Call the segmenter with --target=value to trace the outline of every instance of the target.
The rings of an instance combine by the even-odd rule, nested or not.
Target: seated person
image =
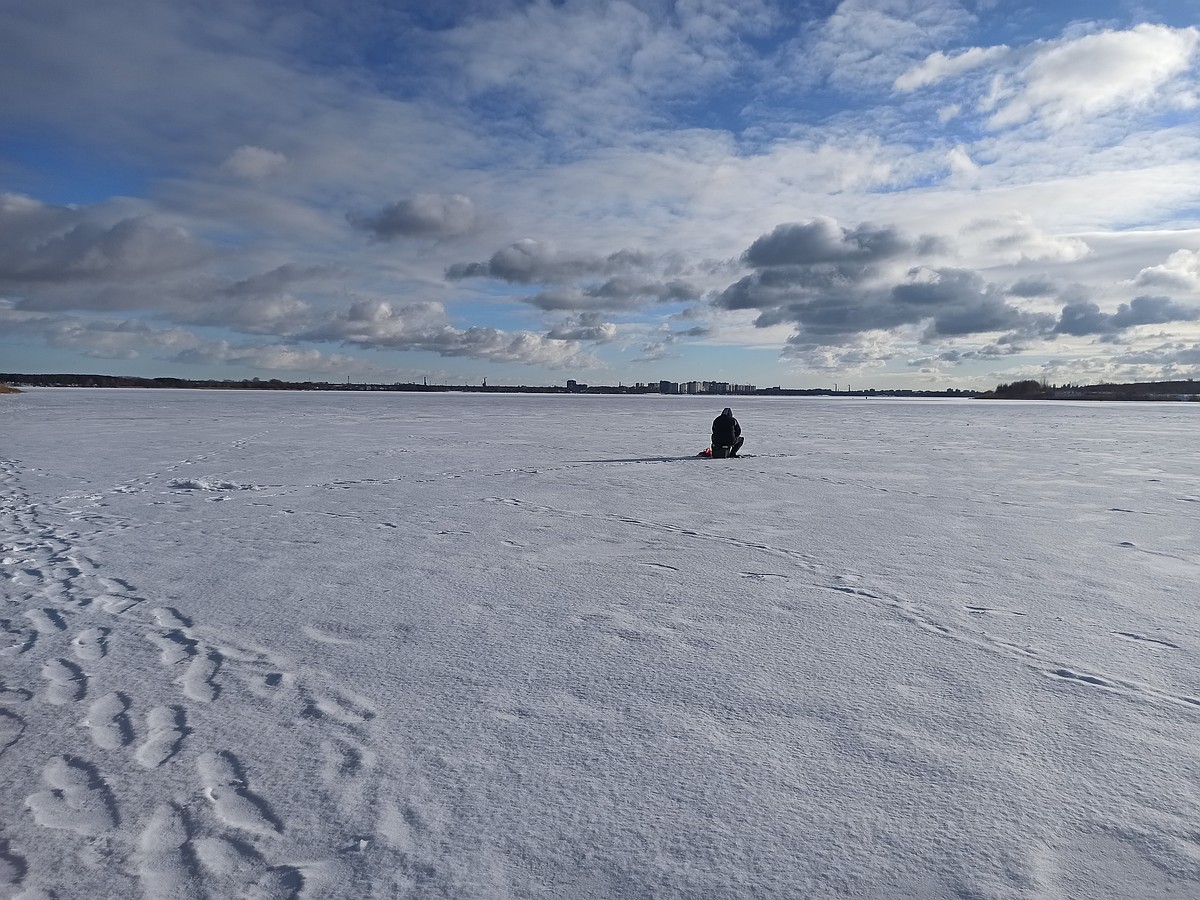
[[[712,458],[732,458],[736,456],[744,441],[738,421],[734,417],[730,408],[726,407],[718,417],[713,421],[712,430]]]

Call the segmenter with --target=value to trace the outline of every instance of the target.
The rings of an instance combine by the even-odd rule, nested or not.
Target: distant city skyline
[[[263,379],[257,376],[245,379],[185,379],[174,377],[115,376],[98,373],[0,373],[0,389],[34,387],[119,388],[312,391],[453,392],[570,394],[653,394],[707,397],[735,397],[773,395],[906,395],[911,394],[952,396],[981,393],[970,389],[948,388],[854,388],[848,383],[831,387],[787,388],[777,385],[761,387],[753,384],[701,381],[674,382],[670,381],[622,383],[584,383],[572,378],[563,383],[517,385],[478,383],[430,383],[426,378],[419,382],[371,382],[351,381]],[[1028,391],[1025,385],[1041,386],[1039,382],[1032,381],[1018,385],[1023,393]]]
[[[1019,5],[993,0],[845,0],[805,6],[774,0],[506,0],[429,4],[406,0],[293,4],[252,0],[8,1],[0,12],[0,369],[189,378],[522,384],[687,382],[699,371],[718,381],[801,387],[986,389],[1030,377],[1058,382],[1144,381],[1200,375],[1200,0]]]

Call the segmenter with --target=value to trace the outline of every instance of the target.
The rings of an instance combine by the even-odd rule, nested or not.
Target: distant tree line
[[[993,390],[977,395],[978,399],[1005,399],[1028,400],[1036,399],[1063,400],[1143,401],[1200,401],[1200,382],[1191,379],[1187,380],[1116,384],[1106,383],[1087,385],[1049,385],[1043,381],[1029,379],[1000,385]]]
[[[1031,379],[998,385],[994,390],[980,395],[984,399],[1044,399],[1048,397],[1049,388],[1040,381]]]

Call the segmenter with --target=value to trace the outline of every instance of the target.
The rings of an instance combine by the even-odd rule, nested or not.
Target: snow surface
[[[694,458],[726,398],[257,393],[40,389],[0,400],[1,569],[0,749],[0,893],[27,897],[894,898],[1132,898],[1200,896],[1200,549],[1200,405],[745,398],[733,401],[753,457],[729,461]]]

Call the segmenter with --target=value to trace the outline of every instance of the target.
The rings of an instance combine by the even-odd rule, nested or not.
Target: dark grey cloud
[[[1052,317],[1021,311],[1004,302],[1001,298],[991,295],[985,295],[956,307],[950,306],[940,311],[934,318],[925,334],[926,338],[962,336],[1005,331],[1036,332],[1045,328],[1053,321]]]
[[[699,299],[703,293],[691,284],[676,280],[663,282],[633,276],[617,276],[597,285],[580,288],[574,286],[553,288],[525,298],[525,302],[545,311],[604,310],[611,311],[634,310],[658,303],[691,302]]]
[[[1140,325],[1163,324],[1170,322],[1187,322],[1200,320],[1200,307],[1183,304],[1166,297],[1140,296],[1134,298],[1127,304],[1120,304],[1114,314],[1103,313],[1097,304],[1087,301],[1080,301],[1064,306],[1057,324],[1053,329],[1053,333],[1073,336],[1114,335],[1128,328]]]
[[[1002,331],[1029,330],[1035,331],[1047,327],[1051,320],[1047,317],[1022,311],[1009,304],[974,271],[944,268],[935,271],[935,280],[901,284],[892,288],[892,297],[899,304],[915,311],[928,312],[932,317],[925,334],[927,338],[961,336]]]
[[[444,274],[451,281],[479,278],[495,279],[514,284],[545,284],[547,288],[520,299],[543,312],[629,312],[667,303],[694,303],[705,295],[700,288],[678,276],[682,266],[674,254],[656,255],[641,250],[623,249],[607,255],[563,254],[548,243],[527,239],[501,249],[485,262],[459,263],[449,267]]]
[[[843,229],[829,219],[819,219],[803,224],[780,224],[771,233],[756,239],[741,257],[746,264],[756,268],[851,263],[868,264],[891,258],[914,249],[913,243],[903,238],[893,227],[877,228],[865,223],[852,230]]]
[[[19,195],[0,195],[0,284],[52,285],[106,282],[142,278],[191,266],[208,256],[208,250],[183,229],[163,222],[149,215],[123,215],[116,209],[53,206]],[[62,301],[46,299],[47,305]]]
[[[615,276],[602,284],[585,290],[588,295],[597,298],[640,298],[662,303],[673,302],[691,302],[699,299],[702,293],[699,289],[687,282],[680,280],[658,281],[630,276]]]
[[[1058,324],[1054,329],[1055,333],[1076,336],[1094,335],[1117,330],[1111,324],[1111,316],[1103,313],[1095,302],[1082,301],[1069,304],[1063,307]]]
[[[596,306],[595,300],[587,296],[581,289],[573,287],[553,288],[522,299],[526,302],[546,312],[580,311],[592,309]],[[604,304],[607,310],[635,309],[636,302],[630,299],[625,302]]]
[[[1119,328],[1125,328],[1138,325],[1161,324],[1179,321],[1197,321],[1200,317],[1200,307],[1177,302],[1168,297],[1156,296],[1139,296],[1132,299],[1129,304],[1121,304],[1112,318],[1113,324]]]
[[[923,325],[925,339],[999,332],[1037,332],[1054,326],[1054,318],[1028,313],[1009,303],[999,291],[974,271],[950,267],[934,267],[920,264],[922,257],[945,250],[942,240],[933,236],[907,237],[894,228],[863,225],[848,230],[825,218],[806,223],[781,225],[752,243],[741,259],[755,270],[732,284],[714,298],[714,305],[729,310],[758,310],[757,327],[791,324],[797,327],[797,345],[846,345],[865,332]]]
[[[823,343],[842,343],[848,338],[870,330],[887,330],[918,323],[929,316],[930,312],[905,307],[893,301],[888,290],[847,290],[825,293],[766,309],[760,313],[755,324],[762,327],[784,324],[796,324],[809,340],[819,340]]]
[[[1016,309],[994,293],[976,273],[955,269],[921,270],[924,280],[870,287],[848,282],[815,289],[803,279],[800,283],[773,285],[753,275],[739,281],[718,298],[718,304],[729,309],[762,309],[755,323],[761,327],[790,323],[796,324],[809,339],[821,338],[835,344],[850,336],[873,330],[888,330],[927,322],[926,337],[953,336],[1038,327],[1042,318]]]
[[[465,196],[423,193],[392,203],[373,213],[349,212],[346,218],[354,227],[369,233],[378,240],[390,241],[405,238],[438,237],[452,237],[468,233],[474,228],[476,221],[475,209],[471,200]]]
[[[445,275],[451,281],[478,278],[491,278],[517,284],[560,283],[583,277],[608,276],[628,272],[649,270],[656,262],[654,255],[634,250],[621,250],[606,256],[562,256],[550,244],[526,238],[498,251],[486,262],[459,263],[449,266]]]
[[[1030,277],[1021,279],[1009,286],[1007,291],[1010,295],[1025,298],[1030,298],[1050,296],[1056,293],[1058,289],[1054,282],[1046,278]]]
[[[613,341],[617,335],[617,329],[614,323],[604,321],[599,313],[582,313],[582,314],[558,324],[547,333],[546,337],[550,339],[598,343]]]

